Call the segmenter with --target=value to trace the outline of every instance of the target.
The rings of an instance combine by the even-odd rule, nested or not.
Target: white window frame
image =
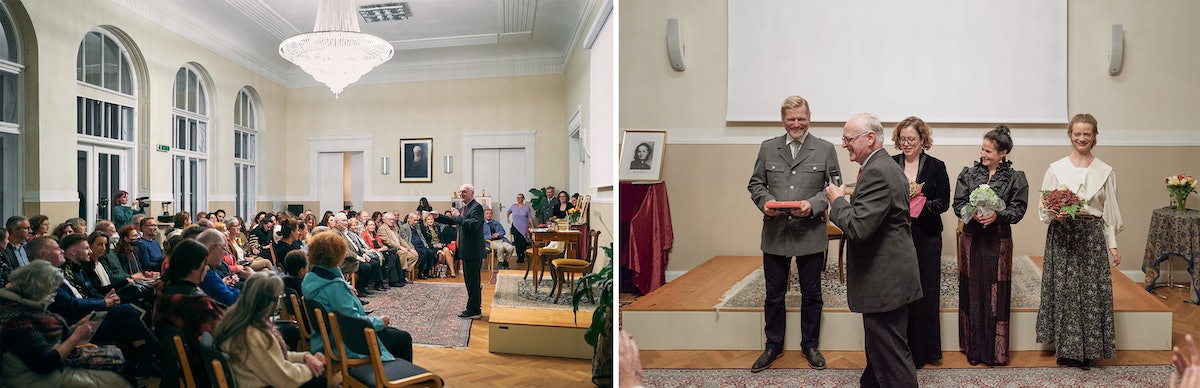
[[[258,152],[257,147],[258,127],[257,122],[258,114],[255,100],[245,87],[239,93],[235,101],[234,122],[234,148],[235,214],[246,216],[254,213],[257,208],[257,160]]]
[[[185,211],[194,214],[208,209],[208,175],[209,145],[208,126],[210,118],[207,114],[209,105],[205,81],[200,72],[190,66],[183,66],[176,74],[176,78],[173,82],[172,99],[172,147],[170,152],[172,169],[172,188],[176,211]],[[191,139],[190,126],[195,128],[195,142],[180,143],[179,136],[180,122],[185,123],[187,135]],[[184,85],[187,89],[183,95],[186,99],[180,108],[179,93],[177,89],[180,85],[179,80],[180,75],[186,77]]]

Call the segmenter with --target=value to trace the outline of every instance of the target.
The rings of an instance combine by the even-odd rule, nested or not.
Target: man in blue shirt
[[[485,209],[484,212],[485,221],[483,229],[484,239],[490,242],[490,248],[495,252],[495,256],[499,262],[498,269],[509,269],[508,261],[511,257],[515,250],[514,246],[510,243],[505,234],[505,228],[501,223],[493,219],[493,213],[492,209]]]
[[[162,247],[156,239],[158,231],[158,225],[156,219],[152,217],[146,217],[140,221],[139,226],[142,236],[138,241],[137,258],[142,268],[147,270],[160,271],[162,262],[164,256]]]
[[[207,248],[208,252],[207,264],[209,268],[199,286],[206,294],[218,302],[228,306],[233,305],[240,295],[240,290],[234,286],[240,280],[236,273],[223,278],[216,269],[224,264],[224,258],[227,253],[227,241],[223,233],[215,229],[209,229],[200,233],[196,240]],[[243,275],[248,275],[249,268],[243,267]]]

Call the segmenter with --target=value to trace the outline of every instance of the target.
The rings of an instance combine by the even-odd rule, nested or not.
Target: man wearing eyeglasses
[[[26,253],[25,244],[29,239],[31,230],[29,220],[22,216],[12,216],[7,219],[5,226],[8,235],[7,239],[3,242],[3,258],[7,263],[8,266],[12,271],[30,262]]]
[[[458,317],[468,319],[481,319],[481,284],[480,274],[482,262],[484,255],[484,241],[483,230],[485,219],[483,206],[475,200],[473,184],[463,184],[459,190],[459,197],[463,200],[462,213],[457,209],[451,209],[452,216],[438,214],[436,220],[441,223],[458,225],[459,234],[457,239],[458,247],[455,253],[456,258],[463,260],[463,279],[468,292],[468,302],[466,308]]]
[[[786,323],[786,294],[791,260],[795,259],[802,296],[801,311],[801,345],[804,356],[813,369],[825,369],[825,359],[818,350],[821,314],[823,307],[820,275],[825,265],[825,255],[828,245],[825,216],[828,201],[821,189],[834,177],[840,178],[840,171],[833,143],[808,134],[810,113],[808,101],[798,96],[789,96],[781,105],[781,115],[786,134],[762,142],[747,188],[755,205],[763,214],[761,245],[766,290],[764,313],[766,342],[764,351],[750,369],[755,373],[766,369],[782,355]],[[774,201],[795,202],[797,207],[784,209],[768,208],[767,204]]]
[[[860,379],[860,387],[889,386],[917,387],[915,369],[907,339],[908,305],[922,297],[916,252],[911,237],[907,179],[899,166],[882,148],[883,127],[878,118],[870,114],[860,114],[851,118],[843,128],[842,146],[849,151],[850,159],[863,167],[851,199],[846,200],[844,185],[830,185],[825,189],[830,208],[830,220],[842,230],[847,240],[846,280],[848,308],[862,314],[867,365]]]

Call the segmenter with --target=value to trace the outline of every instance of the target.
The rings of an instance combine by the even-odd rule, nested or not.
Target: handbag
[[[121,371],[125,363],[125,359],[121,350],[114,345],[106,345],[84,344],[76,347],[71,351],[63,362],[64,366],[100,370],[104,370],[117,372]]]

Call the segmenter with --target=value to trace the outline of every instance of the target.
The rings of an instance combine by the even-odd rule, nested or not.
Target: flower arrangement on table
[[[982,184],[969,194],[968,203],[964,207],[961,213],[963,222],[966,223],[970,221],[975,214],[985,217],[1005,209],[1006,205],[988,184]]]
[[[1082,206],[1082,200],[1073,192],[1065,188],[1060,188],[1054,190],[1042,191],[1042,204],[1044,208],[1058,214],[1065,214],[1070,215],[1073,220]]]
[[[1196,182],[1194,177],[1183,174],[1171,176],[1165,178],[1166,187],[1169,192],[1171,197],[1175,200],[1177,213],[1186,213],[1186,202],[1189,195],[1196,192]]]
[[[579,208],[572,208],[568,209],[566,214],[567,216],[568,223],[573,225],[579,223],[582,214]]]
[[[924,183],[918,183],[914,181],[910,181],[908,184],[908,193],[910,213],[910,218],[918,218],[927,201],[927,196],[926,198],[922,191]]]

